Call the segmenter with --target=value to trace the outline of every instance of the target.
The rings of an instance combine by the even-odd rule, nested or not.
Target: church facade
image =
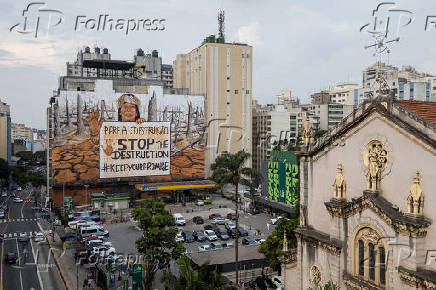
[[[436,289],[436,104],[413,101],[396,101],[389,98],[380,97],[364,103],[335,127],[314,143],[311,134],[311,128],[305,128],[303,134],[304,144],[300,156],[300,225],[295,232],[299,243],[295,254],[284,248],[282,268],[285,289],[315,289],[331,281],[343,289]]]

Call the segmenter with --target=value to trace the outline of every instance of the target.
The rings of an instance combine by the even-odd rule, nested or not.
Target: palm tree
[[[219,184],[233,184],[235,187],[235,200],[236,204],[235,208],[236,214],[236,240],[235,244],[236,270],[236,285],[239,285],[239,262],[238,249],[239,225],[238,202],[239,195],[238,190],[239,183],[249,184],[251,182],[244,177],[253,178],[258,175],[255,170],[251,168],[245,167],[245,165],[249,159],[250,155],[248,152],[240,151],[234,154],[225,151],[216,157],[215,163],[211,164],[211,170],[213,171],[211,179]]]

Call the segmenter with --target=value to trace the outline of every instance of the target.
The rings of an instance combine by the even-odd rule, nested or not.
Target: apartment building
[[[177,56],[173,64],[174,88],[188,88],[189,94],[206,96],[206,113],[208,125],[207,139],[208,149],[205,160],[208,177],[210,173],[209,165],[214,162],[217,155],[224,151],[233,152],[244,150],[251,153],[252,101],[252,47],[246,44],[238,43],[225,43],[223,37],[208,36],[201,45],[186,54]],[[251,159],[247,165],[251,165]]]
[[[3,159],[9,163],[11,162],[11,124],[10,109],[10,105],[9,105],[5,103],[0,100],[0,158]]]

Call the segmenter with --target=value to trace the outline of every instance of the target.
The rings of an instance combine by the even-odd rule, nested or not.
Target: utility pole
[[[238,190],[239,178],[235,178],[238,180],[235,183],[236,190],[235,197],[236,211],[235,209],[236,215],[236,232],[235,251],[235,256],[236,264],[235,262],[236,272],[236,285],[239,289],[239,258],[238,254],[239,240],[239,222],[238,203]]]

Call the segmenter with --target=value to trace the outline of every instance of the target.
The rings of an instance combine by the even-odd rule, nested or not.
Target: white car
[[[43,242],[45,239],[45,237],[43,233],[39,232],[35,234],[34,239],[35,242]]]
[[[176,235],[175,240],[176,238],[176,242],[184,242],[184,238],[182,234],[182,232],[180,232]]]
[[[199,251],[207,251],[211,250],[210,245],[202,245],[198,247]]]
[[[271,220],[272,225],[275,225],[278,221],[278,220],[282,218],[282,216],[277,216],[279,217],[273,218]]]
[[[282,288],[282,281],[281,276],[275,276],[271,277],[271,279],[272,281],[276,287],[276,290],[281,290]]]
[[[17,203],[21,203],[24,201],[20,198],[17,197],[13,199],[13,202]]]
[[[223,225],[228,221],[224,218],[220,217],[217,217],[212,220],[212,224]]]
[[[225,224],[225,228],[229,230],[231,230],[236,229],[236,225],[235,223],[231,221],[227,221]]]
[[[214,231],[210,230],[205,230],[204,233],[206,237],[209,241],[214,241],[218,240],[218,238],[215,233]]]
[[[197,200],[196,204],[198,205],[196,206],[204,206],[204,201],[202,200]]]

